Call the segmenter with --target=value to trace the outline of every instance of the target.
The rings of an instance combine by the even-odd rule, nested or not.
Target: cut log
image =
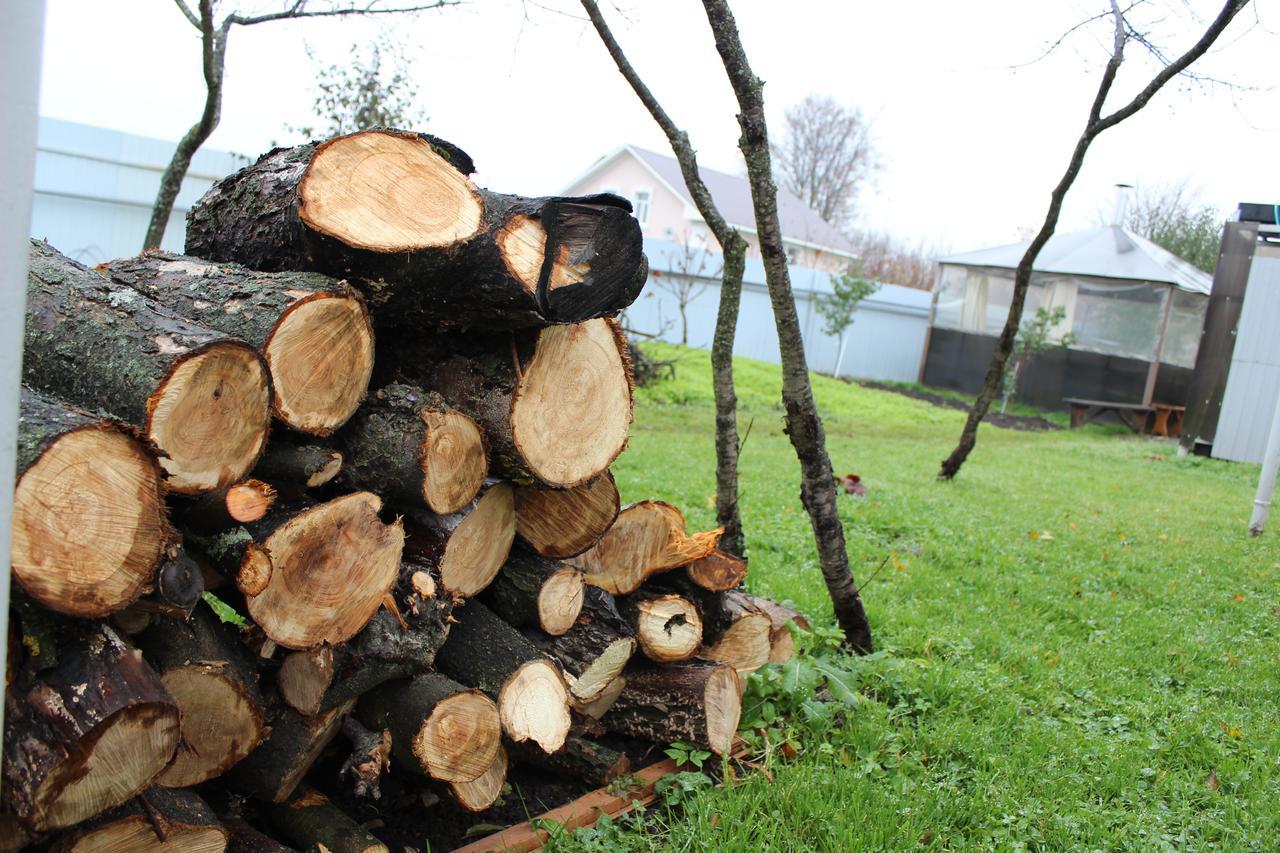
[[[307,488],[317,488],[330,482],[340,473],[344,461],[342,453],[335,449],[318,445],[302,445],[283,441],[273,440],[254,471],[254,475],[270,482],[295,485]]]
[[[216,490],[201,497],[182,514],[181,523],[184,528],[200,534],[211,534],[244,523],[256,521],[264,517],[276,500],[276,489],[267,483],[256,479],[248,479],[222,489]]]
[[[265,731],[262,699],[257,688],[257,678],[239,645],[233,628],[220,622],[208,606],[201,605],[194,610],[188,622],[158,618],[136,640],[146,659],[160,675],[181,711],[182,740],[173,763],[156,779],[156,784],[169,788],[191,786],[219,776],[250,753],[262,741]]]
[[[793,623],[802,630],[809,630],[809,623],[802,614],[795,610],[767,599],[749,594],[745,594],[746,599],[768,617],[771,625],[769,663],[784,663],[794,655],[794,638],[788,626]]]
[[[598,586],[615,595],[633,593],[649,576],[694,562],[714,551],[721,530],[687,534],[683,516],[677,508],[664,502],[650,500],[633,504],[622,510],[614,524],[594,547],[571,561],[586,572],[586,583]]]
[[[273,566],[270,554],[254,541],[254,536],[242,525],[205,536],[189,530],[185,540],[187,545],[194,548],[207,559],[222,577],[231,579],[243,595],[257,595],[266,587],[271,577]]]
[[[245,590],[250,617],[273,641],[288,649],[307,649],[323,643],[338,644],[352,637],[369,622],[397,578],[405,536],[400,521],[384,524],[378,516],[383,502],[373,493],[359,492],[296,512],[290,509],[278,511],[247,527],[255,542],[246,548],[246,560],[254,552],[265,552],[270,566],[269,578],[258,594]]]
[[[407,678],[423,673],[433,665],[437,652],[449,633],[454,599],[446,595],[436,595],[432,570],[406,557],[395,593],[398,614],[381,609],[358,634],[347,643],[293,652],[285,657],[278,674],[278,685],[283,699],[298,712],[309,715],[340,705],[394,679]]]
[[[439,673],[428,673],[409,680],[391,682],[363,696],[357,705],[357,714],[365,725],[391,731],[394,755],[399,766],[445,782],[472,782],[490,769],[501,743],[502,729],[497,706],[480,690],[466,688]]]
[[[155,594],[148,599],[141,600],[134,606],[144,609],[153,609],[149,606],[154,604],[155,609],[173,618],[185,619],[200,601],[205,589],[204,575],[199,565],[186,552],[185,547],[173,542],[166,550],[166,555],[157,573]]]
[[[613,320],[599,319],[573,325],[554,326],[507,335],[442,335],[405,342],[398,368],[407,379],[437,391],[450,403],[476,420],[490,444],[490,470],[493,474],[526,483],[537,481],[556,488],[574,488],[601,476],[624,448],[632,415],[632,394],[629,365],[622,336]]]
[[[358,823],[333,804],[321,793],[312,789],[305,789],[284,803],[279,804],[270,809],[270,818],[273,824],[285,838],[300,847],[312,850],[326,850],[330,853],[390,853],[390,849],[379,841]]]
[[[641,590],[619,601],[619,609],[626,616],[634,631],[640,650],[651,660],[662,663],[671,663],[686,660],[694,656],[703,640],[703,623],[697,609],[692,602],[678,595],[662,595]]]
[[[743,583],[747,574],[747,561],[743,558],[725,552],[717,548],[707,555],[685,566],[685,573],[693,583],[709,591],[722,592],[737,588]]]
[[[637,648],[631,625],[619,614],[612,596],[597,587],[586,587],[581,611],[571,630],[559,636],[533,638],[534,644],[556,659],[573,678],[570,691],[576,706],[580,707],[596,701],[620,674]]]
[[[474,813],[487,810],[498,800],[506,780],[508,768],[508,757],[505,747],[500,744],[494,760],[481,776],[471,782],[451,782],[448,786],[452,798],[466,809]]]
[[[723,755],[728,753],[741,713],[740,678],[732,666],[699,662],[661,666],[636,659],[626,670],[627,685],[601,722],[611,731],[661,744],[667,744],[679,741]]]
[[[368,489],[407,507],[424,506],[441,516],[460,511],[474,499],[487,478],[488,467],[486,439],[473,419],[449,406],[440,396],[403,383],[392,383],[379,390],[363,407],[343,436],[347,464],[344,476],[354,487]]]
[[[536,485],[517,487],[515,497],[516,531],[541,556],[561,559],[579,555],[597,543],[617,518],[620,506],[618,490],[612,475],[607,469],[602,475],[582,485],[568,489],[554,489]]]
[[[579,780],[592,787],[603,787],[616,778],[630,773],[630,762],[626,755],[596,742],[571,734],[560,751],[548,754],[524,744],[514,744],[509,747],[510,758],[517,763],[529,764],[554,774]]]
[[[550,753],[562,745],[571,725],[569,692],[559,668],[516,630],[479,602],[472,600],[456,612],[457,621],[437,656],[437,668],[462,684],[480,689],[497,700],[503,731],[515,742],[531,740]]]
[[[40,840],[41,836],[32,834],[21,823],[16,816],[8,813],[0,813],[0,853],[17,853]]]
[[[33,241],[31,246],[23,372],[26,383],[76,405],[108,411],[137,426],[164,454],[160,462],[169,475],[168,487],[178,494],[197,494],[223,487],[243,478],[258,460],[265,446],[270,418],[270,381],[263,358],[248,344],[183,318],[132,290],[58,254],[48,244]]]
[[[536,628],[552,636],[562,635],[573,626],[582,608],[584,589],[581,571],[560,561],[548,559],[517,550],[513,551],[484,596],[485,603],[508,623],[519,628]]]
[[[152,782],[171,761],[180,739],[180,711],[154,670],[107,626],[95,623],[60,624],[55,666],[37,673],[22,673],[6,690],[6,704],[3,772],[5,796],[13,810],[28,828],[39,831],[70,826],[129,800]]]
[[[213,187],[188,214],[187,252],[201,257],[237,261],[258,269],[311,269],[339,276],[362,276],[378,318],[399,325],[451,325],[499,328],[567,323],[618,313],[638,296],[647,274],[639,226],[625,200],[613,195],[530,199],[478,190],[468,178],[473,166],[463,151],[431,136],[387,130],[370,130],[289,149],[276,149]]]
[[[391,768],[392,738],[389,730],[369,731],[352,716],[348,716],[343,723],[342,729],[352,748],[351,754],[344,762],[339,773],[339,777],[351,777],[354,796],[360,799],[381,799],[380,783],[383,773]]]
[[[296,853],[293,848],[287,847],[239,818],[224,818],[223,825],[228,835],[227,853]]]
[[[607,683],[597,698],[588,702],[579,704],[575,707],[581,714],[598,721],[611,709],[626,686],[626,675],[620,675]]]
[[[294,272],[266,274],[223,262],[219,264],[164,252],[151,252],[138,257],[109,262],[97,268],[185,318],[243,340],[261,350],[272,379],[274,415],[291,428],[312,435],[327,435],[351,418],[366,392],[374,361],[373,327],[362,297],[352,286],[319,274]]]
[[[753,601],[753,597],[741,590],[732,590],[725,592],[711,592],[696,584],[684,573],[674,572],[663,576],[653,583],[654,589],[677,593],[696,603],[703,622],[703,645],[698,651],[698,656],[704,659],[730,664],[744,677],[769,662],[773,630],[770,619]]]
[[[490,479],[470,503],[457,513],[439,515],[423,510],[410,511],[407,516],[408,530],[407,553],[437,568],[440,582],[446,591],[457,597],[473,596],[486,588],[496,576],[509,555],[514,536],[513,490],[510,484]]]
[[[179,789],[153,788],[126,804],[94,819],[66,834],[52,847],[53,853],[124,853],[150,851],[170,851],[186,853],[221,853],[227,848],[228,834],[208,805],[193,792]]]
[[[342,727],[342,721],[354,705],[353,701],[311,717],[304,717],[282,703],[273,707],[269,736],[260,746],[223,776],[229,786],[266,802],[282,803],[291,796],[304,776]]]
[[[154,455],[132,429],[74,410],[26,388],[22,391],[16,461],[19,474],[14,493],[11,566],[18,583],[46,608],[85,618],[101,617],[128,605],[151,587],[166,550],[175,537],[165,508],[163,473]]]

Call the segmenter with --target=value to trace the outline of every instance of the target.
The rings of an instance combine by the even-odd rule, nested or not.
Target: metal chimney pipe
[[[1114,206],[1111,225],[1118,227],[1124,227],[1131,193],[1133,185],[1122,183],[1116,183],[1115,188]]]

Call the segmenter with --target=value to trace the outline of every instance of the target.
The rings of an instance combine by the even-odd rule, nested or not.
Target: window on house
[[[634,194],[633,205],[635,217],[642,226],[647,224],[649,212],[651,196],[651,191],[647,189],[637,189]]]

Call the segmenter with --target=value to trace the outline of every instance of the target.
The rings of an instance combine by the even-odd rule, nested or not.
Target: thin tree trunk
[[[723,258],[719,304],[711,354],[716,416],[716,498],[717,524],[725,530],[719,544],[722,549],[740,557],[744,552],[744,537],[738,502],[738,474],[739,442],[732,360],[747,245],[744,239],[722,216],[701,178],[695,152],[686,133],[673,122],[627,59],[600,12],[595,0],[580,0],[599,36],[618,69],[666,136],[679,164],[684,182],[696,207],[721,247]]]
[[[823,426],[813,398],[779,222],[764,109],[762,83],[750,68],[727,0],[703,0],[718,51],[740,107],[739,122],[742,132],[739,144],[745,158],[769,292],[774,311],[783,368],[783,400],[786,412],[786,429],[801,464],[802,476],[801,496],[814,530],[821,569],[833,604],[835,615],[849,645],[864,653],[873,649],[870,626],[851,574],[832,468],[826,449]]]
[[[222,95],[226,40],[230,24],[230,19],[221,28],[215,29],[213,8],[214,0],[199,0],[200,26],[202,38],[203,70],[206,87],[206,98],[203,112],[198,122],[190,128],[178,144],[162,178],[142,248],[143,250],[159,248],[175,202],[194,154],[219,125]]]
[[[841,368],[846,351],[848,339],[847,330],[841,332],[840,337],[838,354],[837,359],[833,373],[833,377],[839,378]]]
[[[1066,170],[1053,192],[1043,224],[1029,245],[1016,268],[1013,293],[1005,325],[1000,336],[981,390],[970,409],[957,446],[943,462],[937,478],[950,481],[957,474],[975,445],[978,425],[986,415],[997,393],[1005,366],[1012,352],[1019,327],[1035,260],[1055,231],[1064,198],[1078,175],[1089,147],[1097,136],[1142,109],[1166,82],[1184,70],[1205,53],[1248,0],[1229,0],[1195,45],[1163,69],[1126,105],[1104,117],[1100,113],[1123,59],[1123,49],[1128,36],[1128,29],[1116,0],[1112,0],[1112,12],[1115,23],[1114,49],[1101,78],[1084,130],[1077,142]]]

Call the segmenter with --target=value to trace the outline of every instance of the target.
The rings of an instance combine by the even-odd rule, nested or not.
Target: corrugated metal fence
[[[1277,321],[1280,317],[1280,250],[1259,245],[1252,260],[1212,453],[1216,458],[1257,463],[1262,462],[1280,388],[1280,335],[1276,335]]]

